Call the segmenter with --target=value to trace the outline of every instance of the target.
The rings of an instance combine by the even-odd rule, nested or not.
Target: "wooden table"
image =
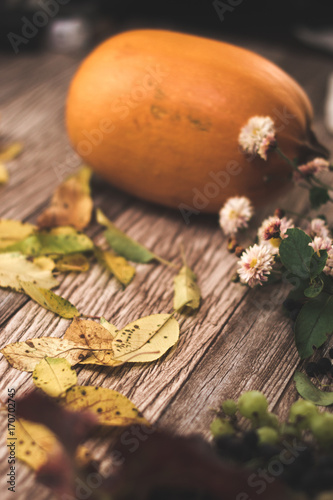
[[[79,383],[97,385],[118,390],[134,401],[148,419],[182,434],[196,432],[208,437],[213,408],[226,398],[235,398],[244,390],[259,389],[267,395],[271,408],[284,417],[288,405],[297,397],[292,378],[299,363],[290,322],[283,314],[282,303],[285,296],[285,286],[251,290],[229,281],[235,270],[235,257],[227,252],[224,238],[214,216],[193,216],[190,225],[185,225],[180,213],[140,201],[107,186],[98,178],[93,179],[93,196],[95,203],[122,229],[161,256],[179,263],[180,243],[184,243],[189,264],[197,274],[203,297],[201,309],[195,316],[187,318],[179,316],[181,335],[178,345],[159,361],[145,365],[124,366],[119,368],[79,368]],[[79,163],[69,146],[64,127],[64,103],[69,82],[79,63],[78,58],[44,53],[36,55],[1,55],[0,90],[1,132],[3,141],[23,141],[24,153],[10,164],[10,184],[0,188],[0,217],[34,222],[39,213],[46,207],[57,184],[74,170]],[[137,276],[132,284],[123,292],[113,279],[97,265],[87,274],[70,274],[62,279],[58,292],[67,298],[86,314],[104,316],[119,327],[138,317],[172,310],[173,269],[160,265],[137,265]],[[325,88],[331,65],[330,57],[307,49],[233,40],[270,58],[296,78],[309,94],[315,109],[315,129],[320,140],[333,150],[332,143],[324,128],[322,117]],[[40,336],[62,336],[70,322],[43,309],[22,295],[0,290],[0,315],[1,345]],[[18,396],[22,396],[33,387],[31,374],[14,370],[1,358],[1,397],[6,397],[8,387],[16,387]],[[51,498],[47,490],[35,484],[30,470],[21,463],[19,467],[16,499]],[[278,202],[301,211],[306,204],[303,191]],[[10,498],[5,481],[7,470],[6,450],[3,445],[1,454],[5,471],[1,479],[2,498]],[[101,230],[93,223],[87,232],[99,242]],[[274,209],[268,206],[257,218],[257,222]],[[2,421],[2,433],[7,424]]]

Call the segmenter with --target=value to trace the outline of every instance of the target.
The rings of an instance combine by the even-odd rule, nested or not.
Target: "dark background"
[[[333,31],[333,2],[329,0],[282,0],[278,1],[260,0],[227,0],[219,2],[208,0],[191,1],[161,0],[157,1],[143,0],[68,0],[67,5],[59,5],[59,13],[57,19],[71,19],[78,17],[86,19],[92,30],[87,43],[91,46],[114,33],[128,29],[144,27],[152,27],[182,31],[221,39],[226,34],[240,34],[255,38],[276,39],[280,42],[296,43],[296,31],[299,26],[310,28],[320,32],[328,28]],[[0,23],[1,33],[0,42],[2,50],[12,50],[7,34],[11,32],[19,35],[22,29],[22,17],[32,20],[34,12],[41,9],[44,2],[57,2],[57,0],[0,0]],[[27,51],[44,48],[47,32],[50,28],[50,22],[45,28],[39,29],[38,34],[26,46]],[[229,6],[224,12],[222,3]],[[23,43],[21,49],[25,48]]]

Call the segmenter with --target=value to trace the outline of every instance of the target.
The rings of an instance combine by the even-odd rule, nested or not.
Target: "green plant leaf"
[[[323,280],[320,279],[320,278],[316,278],[318,279],[314,281],[310,284],[311,285],[304,290],[304,295],[308,298],[312,298],[316,297],[322,292],[324,284]]]
[[[330,199],[328,191],[326,188],[318,187],[312,187],[310,190],[309,195],[311,206],[314,210],[318,208],[322,205],[326,204],[329,200]]]
[[[315,252],[312,256],[310,262],[310,270],[311,278],[315,278],[321,274],[326,264],[327,259],[328,255],[326,250],[321,250],[319,254],[319,255]]]
[[[304,304],[297,318],[295,325],[295,338],[296,344],[299,354],[302,359],[309,357],[313,354],[313,347],[320,347],[326,340],[328,335],[333,332],[333,295],[323,292],[317,297],[312,299]]]
[[[20,284],[25,294],[26,294],[32,299],[40,305],[45,308],[64,318],[69,319],[76,317],[81,315],[74,305],[73,305],[67,300],[56,294],[50,290],[43,288],[37,286],[30,282],[21,281]]]
[[[28,282],[34,282],[38,286],[46,288],[52,288],[58,286],[58,282],[53,276],[51,270],[43,269],[34,262],[30,262],[25,256],[18,253],[0,253],[0,287],[7,288],[7,287],[17,291],[22,291],[21,281]]]
[[[296,372],[294,376],[294,380],[296,385],[296,389],[302,398],[313,403],[317,405],[324,406],[328,406],[333,405],[333,392],[325,392],[317,388],[306,375],[300,372]]]
[[[76,373],[66,359],[60,358],[52,358],[46,357],[35,366],[32,377],[35,385],[51,397],[61,397],[66,391],[77,383],[77,375]]]
[[[185,264],[184,264],[177,276],[174,279],[174,297],[173,306],[176,311],[180,311],[184,306],[188,307],[193,310],[199,309],[200,304],[201,294],[200,289],[196,282],[197,278],[193,271]]]
[[[85,252],[93,249],[93,242],[84,234],[79,233],[74,230],[64,230],[62,235],[61,232],[37,233],[27,238],[1,250],[1,252],[19,252],[26,255],[32,256],[36,256],[52,254],[66,255],[67,254]]]
[[[281,261],[286,268],[288,270],[298,277],[304,279],[310,276],[310,263],[314,252],[313,248],[308,244],[312,242],[310,237],[303,230],[296,228],[287,229],[287,237],[281,241],[279,249]]]
[[[104,233],[106,239],[113,250],[121,256],[130,261],[140,263],[147,263],[153,260],[157,260],[168,265],[168,262],[154,254],[145,247],[128,236],[116,227],[103,213],[100,209],[97,209],[96,215],[97,221],[100,224],[107,227],[107,229]]]

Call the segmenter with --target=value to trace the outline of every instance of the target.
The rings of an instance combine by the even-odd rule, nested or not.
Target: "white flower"
[[[280,244],[283,239],[287,237],[285,233],[290,228],[294,227],[293,219],[288,219],[285,217],[280,218],[277,216],[271,216],[264,220],[262,224],[258,230],[258,234],[259,244],[266,245],[270,250],[274,254],[278,254]]]
[[[258,284],[262,285],[262,283],[268,280],[267,276],[270,272],[274,261],[274,257],[267,246],[259,245],[256,244],[244,251],[238,263],[239,267],[238,272],[241,282],[246,283],[251,287],[253,287]]]
[[[311,220],[306,231],[307,234],[313,238],[316,236],[321,236],[319,237],[325,238],[329,237],[330,233],[329,229],[324,220],[320,218],[316,218],[312,220]]]
[[[321,172],[329,170],[330,165],[328,161],[322,158],[315,158],[315,159],[305,164],[299,166],[294,174],[295,181],[299,181],[303,179],[314,175]]]
[[[250,154],[258,154],[262,159],[267,160],[267,151],[276,143],[274,122],[269,116],[263,117],[259,116],[255,116],[250,118],[246,125],[241,130],[238,139],[238,143],[243,151]]]
[[[226,235],[235,234],[239,229],[248,227],[248,222],[252,216],[254,211],[251,203],[249,199],[245,197],[232,197],[227,200],[225,204],[220,211],[219,215],[220,215],[219,221],[220,225]]]
[[[320,236],[315,236],[313,240],[309,245],[313,248],[315,252],[319,254],[320,250],[330,250],[332,246],[332,242],[331,238],[327,237],[324,238]]]
[[[333,277],[333,245],[330,250],[328,252],[328,256],[324,270],[323,270],[325,274],[330,276]]]

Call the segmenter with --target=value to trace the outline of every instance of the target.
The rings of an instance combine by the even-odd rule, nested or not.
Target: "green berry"
[[[279,422],[278,417],[274,414],[269,412],[260,417],[259,419],[259,423],[261,426],[270,427],[274,429],[279,429]]]
[[[295,424],[299,429],[304,430],[309,428],[310,422],[313,417],[318,414],[318,410],[316,406],[311,402],[300,399],[293,404],[290,409],[289,415],[289,419],[290,423]]]
[[[283,423],[280,429],[281,434],[285,436],[298,437],[299,437],[299,429],[293,424],[287,423]]]
[[[228,399],[222,403],[222,409],[227,416],[232,417],[236,414],[237,410],[237,406],[236,402],[230,399]]]
[[[333,445],[333,414],[325,412],[323,413],[317,413],[311,420],[310,424],[310,428],[314,436],[317,440],[319,444],[325,447],[329,447]]]
[[[266,426],[267,427],[262,427],[256,430],[259,438],[259,443],[262,444],[267,444],[274,445],[278,443],[279,441],[279,436],[278,432],[274,429]]]
[[[235,433],[235,431],[233,427],[230,423],[229,421],[223,419],[217,418],[212,422],[212,423],[210,427],[211,432],[214,437],[218,437],[226,435],[231,435]]]
[[[268,407],[268,403],[266,398],[263,394],[258,391],[250,391],[241,395],[238,401],[238,408],[241,414],[245,417],[251,419],[256,419],[259,417],[263,417],[267,412]]]

